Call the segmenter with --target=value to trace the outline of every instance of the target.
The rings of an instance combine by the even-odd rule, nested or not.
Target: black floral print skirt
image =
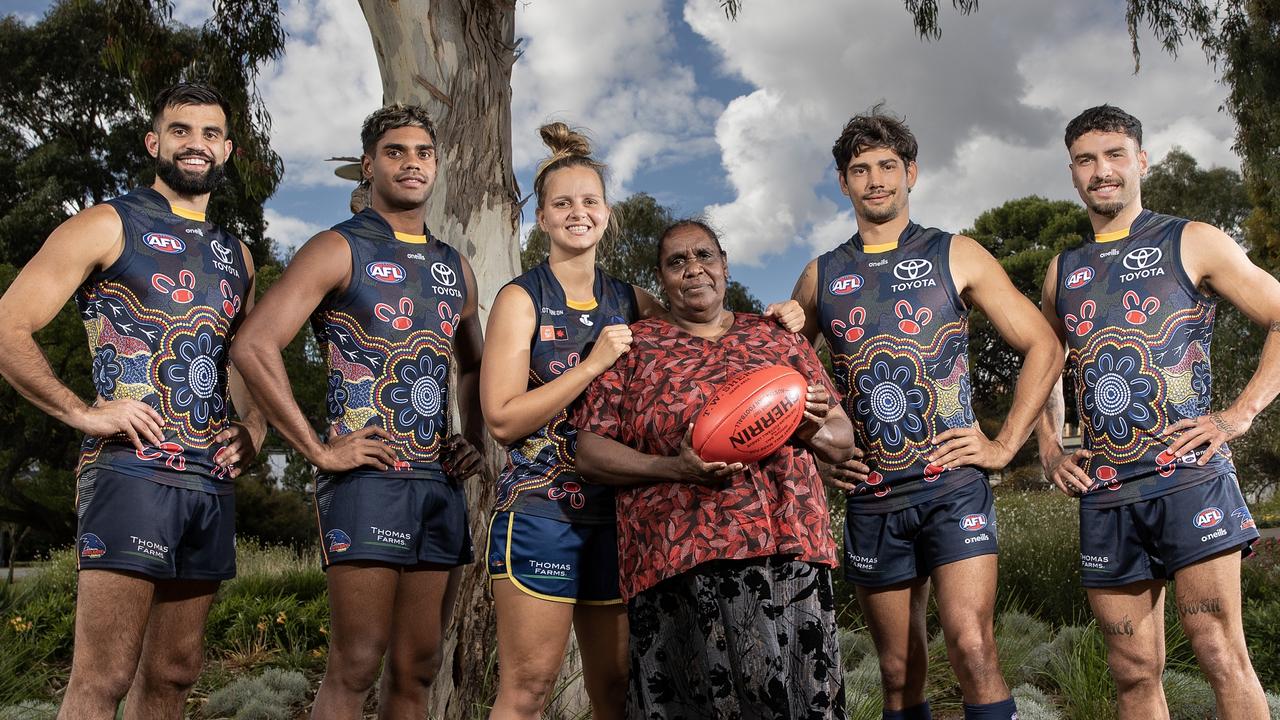
[[[758,720],[845,719],[845,698],[836,632],[831,572],[828,568],[795,560],[790,556],[772,556],[764,558],[706,563],[633,596],[629,604],[630,636],[630,673],[626,712],[631,720]]]

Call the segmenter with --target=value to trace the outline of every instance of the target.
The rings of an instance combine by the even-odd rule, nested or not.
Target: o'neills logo
[[[1162,251],[1156,247],[1141,247],[1133,250],[1126,254],[1122,261],[1124,267],[1133,272],[1121,273],[1121,282],[1129,282],[1138,279],[1164,275],[1165,271],[1163,267],[1156,267],[1162,257]]]
[[[789,396],[785,396],[763,416],[750,425],[739,431],[730,437],[731,444],[735,447],[740,447],[748,444],[765,432],[780,419],[786,416],[787,412],[798,402]]]
[[[932,271],[933,267],[930,261],[919,258],[911,258],[900,262],[895,265],[893,271],[894,276],[904,282],[891,284],[891,291],[898,292],[905,290],[936,286],[936,280],[928,276]]]

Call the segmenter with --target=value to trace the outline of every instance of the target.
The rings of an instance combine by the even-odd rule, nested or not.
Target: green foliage
[[[24,701],[13,705],[0,707],[0,720],[55,720],[59,706],[51,702],[31,701]]]
[[[284,43],[275,0],[239,0],[214,3],[214,17],[202,28],[183,27],[171,21],[168,1],[62,0],[53,4],[41,20],[28,26],[11,14],[0,22],[0,150],[0,288],[7,289],[18,268],[32,257],[49,233],[74,212],[151,181],[154,163],[143,147],[143,137],[150,128],[150,102],[157,90],[179,80],[211,82],[232,104],[231,133],[237,149],[228,163],[228,182],[210,199],[209,218],[251,242],[257,265],[271,261],[270,243],[265,238],[261,204],[275,189],[283,172],[280,158],[269,149],[270,120],[253,84],[259,66],[280,54]],[[36,410],[6,383],[0,383],[0,429],[8,440],[0,450],[0,521],[32,528],[24,551],[41,551],[73,535],[73,475],[80,438],[73,430]],[[36,338],[56,375],[82,398],[93,398],[84,330],[70,303]]]
[[[1063,720],[1063,715],[1050,698],[1040,689],[1030,684],[1024,683],[1012,688],[1012,694],[1018,709],[1019,720]]]
[[[1012,491],[1000,487],[995,494],[1000,547],[999,576],[997,603],[999,608],[1022,610],[1056,626],[1073,623],[1087,615],[1083,589],[1080,583],[1078,510],[1076,502],[1055,492],[1039,491],[1032,492]]]
[[[1049,646],[1048,676],[1056,692],[1062,697],[1070,717],[1089,718],[1096,720],[1110,720],[1115,717],[1115,688],[1108,671],[1104,641],[1095,624],[1091,623],[1083,628],[1072,626],[1064,628]]]
[[[597,249],[597,264],[610,275],[644,289],[657,298],[664,297],[656,273],[657,259],[657,242],[662,230],[678,219],[670,210],[658,204],[655,199],[644,193],[638,193],[613,205],[611,225]],[[760,313],[765,308],[742,284],[730,279],[725,287],[725,306],[734,311]],[[521,254],[521,268],[528,271],[548,256],[549,238],[541,229],[533,229]]]
[[[286,720],[295,714],[291,711],[305,700],[309,685],[307,678],[299,672],[270,668],[256,676],[239,678],[211,694],[203,710],[204,718],[233,718],[237,720]]]
[[[1176,670],[1168,670],[1163,677],[1163,685],[1170,714],[1171,720],[1208,720],[1216,717],[1216,700],[1210,685],[1199,673]]]
[[[1011,686],[1035,681],[1042,671],[1047,658],[1052,632],[1048,623],[1021,611],[1010,610],[1001,614],[996,621],[995,632],[1000,661],[1001,671],[1007,683]]]
[[[268,475],[268,468],[261,465],[235,479],[236,513],[236,528],[239,536],[251,538],[268,545],[288,545],[300,549],[316,540],[316,525],[315,512],[311,499],[303,491],[290,487],[277,487]]]
[[[1042,286],[1048,267],[1054,256],[1063,251],[1080,245],[1092,232],[1087,213],[1078,203],[1067,201],[1050,201],[1035,195],[1007,202],[980,215],[972,227],[962,233],[982,244],[1000,263],[1012,282],[1035,306],[1039,307]],[[970,319],[970,364],[973,387],[973,408],[979,418],[994,426],[1002,423],[1010,407],[1014,385],[1021,368],[1022,356],[1007,345],[983,313],[975,310]],[[1075,406],[1068,397],[1068,408]]]
[[[1280,269],[1280,130],[1274,119],[1280,115],[1280,89],[1272,69],[1280,65],[1280,40],[1275,31],[1280,22],[1280,3],[1276,0],[1246,0],[1235,3],[1224,3],[1223,17],[1214,47],[1224,83],[1229,89],[1226,105],[1237,121],[1236,150],[1243,162],[1246,184],[1253,211],[1245,224],[1245,240],[1256,262],[1273,273]]]

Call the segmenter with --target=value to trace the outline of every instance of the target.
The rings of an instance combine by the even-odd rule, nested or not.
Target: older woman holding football
[[[732,312],[723,307],[728,261],[713,230],[699,221],[680,221],[664,231],[659,241],[658,271],[670,308],[670,318],[653,318],[633,324],[633,348],[590,385],[574,420],[578,428],[577,469],[590,480],[618,486],[617,501],[620,582],[630,621],[629,717],[844,717],[844,693],[835,628],[831,569],[837,565],[825,494],[813,458],[839,463],[852,456],[854,432],[814,351],[804,339],[759,316]],[[791,366],[809,382],[803,419],[789,441],[768,457],[753,463],[706,462],[692,450],[692,420],[719,385],[741,373],[773,365]]]

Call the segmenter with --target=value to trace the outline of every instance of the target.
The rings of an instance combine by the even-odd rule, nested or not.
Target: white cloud
[[[269,207],[264,209],[264,219],[267,226],[265,235],[273,240],[286,254],[290,254],[299,247],[311,237],[321,231],[327,229],[327,226],[312,223],[297,217],[285,215]]]
[[[322,185],[349,186],[349,182],[333,176],[337,164],[326,162],[327,157],[359,154],[359,128],[365,116],[381,105],[382,87],[370,32],[358,4],[347,0],[302,0],[283,4],[283,23],[289,35],[283,58],[265,69],[259,84],[273,120],[272,147],[285,159],[286,183],[291,186]]]
[[[207,0],[176,0],[173,4],[173,19],[180,23],[193,27],[199,27],[213,15],[212,3]]]
[[[542,123],[556,119],[589,129],[596,150],[610,161],[612,191],[623,190],[639,170],[658,164],[682,161],[706,152],[714,120],[721,108],[720,103],[698,95],[697,82],[691,69],[678,61],[669,18],[661,0],[634,0],[602,6],[597,0],[558,0],[554,2],[529,2],[516,5],[516,34],[525,39],[522,55],[513,68],[513,150],[516,169],[528,169],[547,154],[536,132]]]
[[[722,161],[737,198],[709,209],[726,227],[726,241],[740,262],[755,263],[794,244],[844,239],[853,229],[846,201],[831,202],[837,191],[829,149],[847,118],[884,99],[892,112],[904,116],[920,142],[920,179],[912,196],[914,218],[955,231],[969,225],[981,211],[1031,193],[1072,198],[1061,137],[1066,121],[1087,106],[1108,101],[1121,105],[1147,123],[1146,144],[1155,160],[1177,143],[1204,163],[1239,165],[1230,152],[1233,123],[1217,110],[1225,93],[1200,52],[1186,48],[1177,62],[1147,41],[1142,73],[1134,77],[1122,6],[1108,0],[1056,4],[1043,0],[991,0],[970,18],[943,9],[941,41],[919,41],[900,3],[855,2],[750,3],[734,22],[726,22],[718,0],[687,0],[683,18],[719,52],[722,71],[758,89],[729,103],[716,126]]]

